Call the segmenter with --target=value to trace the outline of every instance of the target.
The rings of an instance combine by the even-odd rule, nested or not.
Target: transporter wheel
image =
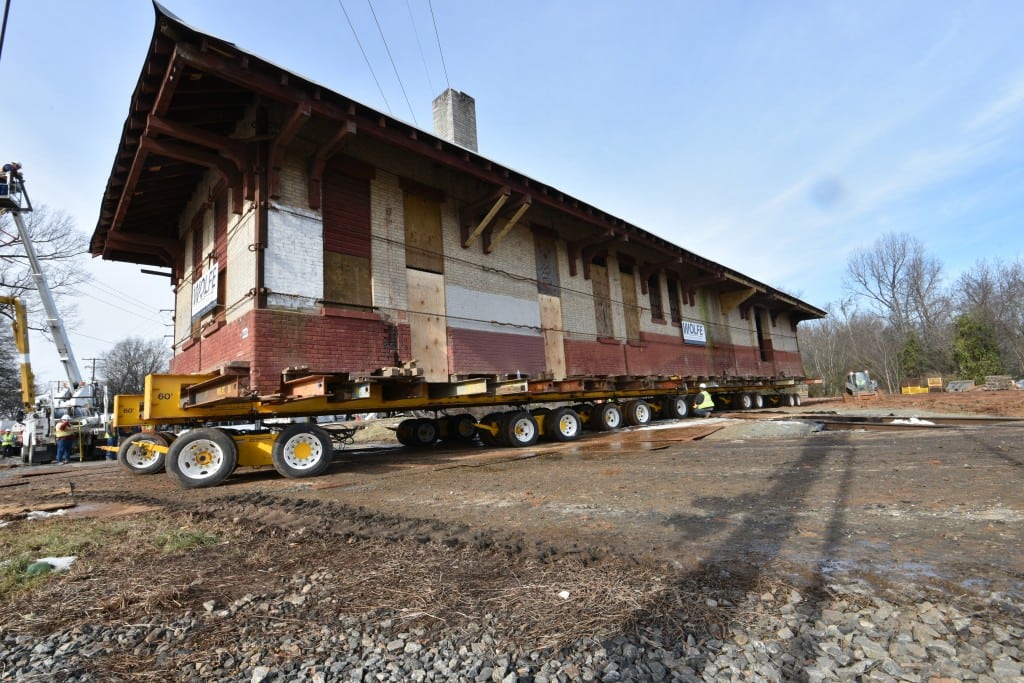
[[[756,409],[760,409],[764,408],[765,404],[765,398],[763,394],[757,393],[753,393],[753,407]]]
[[[333,448],[329,434],[317,425],[298,423],[285,428],[275,439],[272,449],[272,458],[273,464],[278,473],[285,477],[296,478],[319,476],[330,466],[333,456]]]
[[[170,441],[163,433],[153,432],[140,432],[127,437],[121,442],[118,452],[118,461],[133,474],[152,474],[164,469],[167,453],[157,452],[143,447],[140,443],[148,443],[165,447],[169,445]]]
[[[553,441],[562,442],[573,441],[580,437],[583,427],[580,417],[573,408],[564,407],[553,410],[544,417],[544,437]]]
[[[410,446],[422,448],[433,445],[438,439],[439,435],[439,431],[436,421],[430,418],[416,418],[411,425],[410,442]]]
[[[500,438],[503,427],[504,415],[501,413],[492,413],[479,420],[479,424],[491,426],[497,428],[497,434],[493,433],[490,429],[478,428],[477,432],[483,444],[490,447],[497,447],[501,445]]]
[[[663,401],[662,412],[664,417],[670,419],[680,419],[685,418],[690,415],[690,406],[685,396],[679,395],[666,397]]]
[[[418,418],[410,418],[400,422],[396,429],[396,438],[403,446],[414,446],[411,438],[413,425]]]
[[[653,418],[653,411],[649,403],[643,400],[632,400],[625,403],[622,410],[626,423],[631,426],[641,426],[649,424]]]
[[[800,406],[802,402],[801,396],[798,394],[790,394],[793,398],[793,406]]]
[[[237,463],[237,447],[231,436],[223,430],[215,428],[202,428],[187,432],[179,436],[171,446],[167,456],[165,468],[168,473],[176,477],[181,485],[186,488],[198,488],[214,486],[222,482],[234,470]]]
[[[621,427],[623,422],[623,415],[619,406],[614,403],[603,403],[595,407],[594,418],[594,428],[599,431],[610,431],[615,430]]]
[[[539,435],[538,425],[534,417],[526,411],[519,411],[509,414],[504,421],[503,428],[504,442],[511,447],[524,447],[533,445],[537,442]]]
[[[748,393],[743,393],[738,396],[737,406],[739,409],[746,410],[753,408],[754,404],[753,396]]]
[[[448,441],[471,442],[475,440],[477,435],[477,431],[475,425],[476,421],[474,417],[468,413],[464,413],[445,417],[445,435],[443,438]]]

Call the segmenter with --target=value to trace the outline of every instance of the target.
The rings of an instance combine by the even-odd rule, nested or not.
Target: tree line
[[[898,393],[903,386],[920,386],[928,377],[941,376],[944,384],[952,379],[972,380],[982,385],[988,375],[1024,376],[1024,264],[1019,259],[1013,262],[980,260],[948,286],[941,262],[927,253],[922,241],[906,233],[890,233],[879,238],[872,246],[853,253],[847,263],[843,280],[845,297],[827,306],[828,317],[800,324],[801,353],[807,375],[821,377],[825,394],[842,393],[847,371],[867,369],[886,391]]]

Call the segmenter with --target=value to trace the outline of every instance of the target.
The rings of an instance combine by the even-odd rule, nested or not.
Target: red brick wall
[[[258,310],[247,314],[240,319],[219,329],[176,356],[171,363],[172,373],[209,372],[226,362],[244,360],[250,363],[250,387],[261,393],[272,393],[278,391],[282,370],[292,366],[307,366],[311,371],[328,373],[341,372],[368,373],[377,368],[394,365],[397,353],[400,361],[408,360],[409,334],[408,325],[396,326],[383,322],[377,315],[354,313],[320,316],[297,312],[270,310]],[[248,328],[248,338],[242,339],[242,328]]]
[[[566,371],[568,376],[581,375],[622,375],[627,374],[623,345],[617,341],[608,343],[592,340],[575,339],[567,336],[564,342],[566,361]]]
[[[545,372],[546,364],[542,337],[538,337],[456,328],[448,328],[449,366],[454,374],[466,374],[475,373],[498,374],[519,372],[525,375],[537,375]]]

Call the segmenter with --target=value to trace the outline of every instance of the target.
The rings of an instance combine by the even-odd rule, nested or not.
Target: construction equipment
[[[185,488],[209,487],[220,483],[239,466],[273,466],[284,477],[299,478],[320,475],[330,464],[336,445],[344,438],[309,419],[319,415],[430,411],[435,417],[412,417],[398,424],[396,437],[406,447],[426,448],[438,441],[469,442],[478,439],[486,446],[528,447],[542,438],[560,442],[578,440],[585,426],[601,431],[649,424],[655,417],[678,419],[690,416],[697,384],[678,377],[581,377],[562,380],[489,376],[437,383],[399,374],[383,373],[368,377],[317,374],[289,369],[275,394],[257,396],[248,390],[248,368],[227,366],[217,373],[185,375],[148,375],[143,394],[115,396],[114,423],[117,428],[143,428],[122,442],[117,456],[122,465],[137,475],[166,470]],[[799,406],[801,384],[793,378],[721,379],[709,390],[719,406]],[[487,409],[484,418],[475,417],[469,409]],[[240,421],[248,423],[244,429],[231,426]],[[181,431],[176,435],[166,429],[172,426]]]
[[[26,428],[23,434],[22,461],[32,463],[52,460],[55,449],[55,426],[58,419],[66,414],[71,419],[79,437],[73,451],[77,450],[83,457],[92,451],[93,446],[101,443],[104,431],[99,386],[84,382],[73,354],[68,336],[22,215],[33,210],[20,170],[14,169],[0,173],[0,213],[9,213],[16,224],[47,319],[47,324],[69,383],[68,390],[60,396],[43,397],[36,401],[33,376],[28,357],[28,331],[25,308],[21,302],[12,297],[0,298],[0,303],[13,303],[16,311],[15,324],[16,345],[22,357],[22,391],[26,414]]]
[[[877,398],[877,381],[873,380],[867,370],[861,371],[852,371],[848,373],[845,388],[844,397],[844,401],[851,402],[869,401]]]

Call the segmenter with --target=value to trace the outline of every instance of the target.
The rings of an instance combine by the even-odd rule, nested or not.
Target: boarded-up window
[[[202,275],[203,236],[203,223],[204,211],[199,211],[193,219],[191,231],[192,243],[192,255],[193,281]]]
[[[227,237],[228,207],[227,189],[222,189],[217,193],[214,203],[214,258],[217,264],[218,272],[218,284],[217,303],[222,307],[226,305],[227,263]]]
[[[538,231],[534,233],[535,260],[536,268],[538,293],[553,296],[560,296],[560,285],[557,255],[557,244],[553,235]]]
[[[652,320],[664,320],[664,314],[660,283],[660,277],[656,274],[650,277],[647,282],[648,288],[650,307]]]
[[[621,285],[625,319],[627,340],[633,342],[640,341],[640,310],[637,299],[636,284],[632,266],[621,266],[620,271],[620,281]]]
[[[444,260],[440,201],[433,197],[429,197],[407,191],[404,197],[406,255],[406,264],[408,268],[437,273],[444,273]]]
[[[323,179],[324,296],[325,302],[372,307],[372,294],[370,264],[371,250],[370,197],[370,184],[368,179],[352,177],[329,169]]]
[[[667,283],[669,308],[672,322],[677,323],[681,323],[681,311],[679,297],[679,286],[677,281],[668,278]]]
[[[591,266],[591,279],[593,290],[596,330],[597,336],[609,338],[614,336],[614,332],[608,275],[603,259],[600,263],[595,259]]]

